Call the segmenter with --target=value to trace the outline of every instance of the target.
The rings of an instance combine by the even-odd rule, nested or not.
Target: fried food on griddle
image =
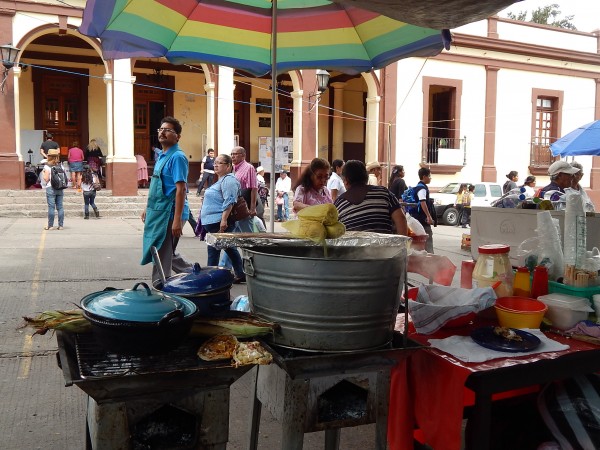
[[[205,342],[199,349],[197,353],[200,358],[205,361],[227,360],[232,358],[239,341],[235,336],[228,334],[219,334]]]
[[[251,341],[249,342],[239,342],[233,356],[235,366],[254,364],[270,364],[273,359],[272,355],[256,341]]]

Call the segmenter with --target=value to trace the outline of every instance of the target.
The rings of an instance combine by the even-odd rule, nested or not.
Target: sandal
[[[42,229],[47,230],[51,230],[53,227],[46,226]]]
[[[57,230],[62,230],[63,228],[63,226],[59,226],[58,225]]]

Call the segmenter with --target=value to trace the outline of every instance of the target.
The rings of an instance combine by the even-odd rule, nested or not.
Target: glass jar
[[[495,289],[497,296],[500,297],[512,296],[513,292],[513,273],[511,264],[508,255],[510,250],[510,246],[502,244],[489,244],[478,247],[479,255],[473,273],[473,288],[493,286],[498,282],[501,282]]]

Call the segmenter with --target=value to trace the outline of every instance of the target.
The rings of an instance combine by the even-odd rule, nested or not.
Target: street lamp
[[[0,83],[0,93],[4,93],[4,88],[8,75],[10,69],[14,66],[17,55],[18,55],[19,49],[15,47],[11,44],[8,44],[0,46],[0,55],[2,63],[4,67],[4,72],[2,81]]]
[[[309,112],[319,103],[322,93],[327,90],[330,76],[328,71],[320,69],[316,69],[317,87],[317,92],[311,93],[308,98],[309,106]]]

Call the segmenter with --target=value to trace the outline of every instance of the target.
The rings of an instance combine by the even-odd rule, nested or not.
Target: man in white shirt
[[[284,211],[283,221],[287,221],[289,218],[289,200],[288,195],[291,190],[291,178],[287,175],[287,171],[285,169],[281,171],[280,177],[277,180],[275,187],[276,193],[277,194],[281,192],[283,195],[284,203],[283,207]]]

